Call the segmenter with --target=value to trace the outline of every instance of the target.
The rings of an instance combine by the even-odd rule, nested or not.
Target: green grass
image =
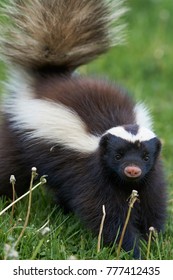
[[[155,130],[164,143],[162,152],[168,183],[169,202],[168,207],[168,215],[165,233],[157,238],[157,242],[152,242],[150,259],[173,259],[173,225],[172,221],[173,209],[173,133],[172,125],[173,119],[173,51],[172,53],[173,39],[172,33],[173,27],[173,3],[169,0],[148,0],[144,1],[134,0],[129,0],[128,3],[130,10],[125,19],[128,24],[128,32],[127,45],[116,47],[96,61],[88,65],[81,68],[81,72],[96,76],[106,77],[122,85],[129,90],[136,100],[140,100],[145,102],[151,110],[153,117],[155,126]],[[97,253],[97,238],[93,238],[92,234],[87,230],[73,214],[65,215],[60,209],[55,207],[52,201],[51,197],[47,197],[46,191],[42,188],[33,192],[32,206],[31,210],[29,223],[17,249],[18,253],[20,259],[29,259],[33,258],[40,259],[70,259],[72,256],[78,259],[116,259],[116,249],[114,245],[112,248],[101,247],[100,253]],[[12,224],[10,224],[11,211],[9,209],[0,219],[0,259],[4,259],[4,244],[13,245],[20,233],[23,226],[27,210],[27,202],[28,198],[25,198],[15,206],[15,214],[13,218]],[[42,236],[38,229],[48,221],[50,231],[46,236]],[[0,76],[1,80],[5,79],[4,65],[0,65]],[[131,256],[122,251],[121,254],[121,259],[131,259]],[[2,209],[7,205],[7,201],[0,199],[0,209]],[[145,258],[147,251],[146,244],[142,243],[142,250]]]

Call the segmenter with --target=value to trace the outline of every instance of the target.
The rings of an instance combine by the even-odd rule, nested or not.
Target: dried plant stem
[[[36,168],[32,168],[31,178],[29,192],[28,206],[27,213],[25,220],[25,222],[22,230],[16,242],[15,243],[15,247],[17,246],[21,239],[25,231],[28,224],[30,213],[31,209],[32,193],[33,183],[34,179],[37,175],[36,170]]]
[[[101,243],[101,238],[103,230],[105,218],[106,216],[105,205],[103,205],[102,208],[103,214],[101,222],[100,227],[98,238],[97,249],[97,253],[101,252],[100,251]]]
[[[30,193],[30,189],[29,191],[25,193],[21,196],[15,200],[15,201],[10,204],[0,212],[0,216],[2,215],[15,204],[21,200]],[[33,191],[40,186],[46,183],[46,180],[44,176],[43,176],[38,184],[37,184],[32,188],[32,192]]]
[[[151,244],[152,235],[155,231],[154,227],[150,227],[149,230],[149,235],[147,247],[147,254],[146,258],[148,261],[149,257],[150,252]]]
[[[14,214],[14,210],[15,204],[14,203],[16,195],[15,190],[15,184],[16,180],[13,174],[12,176],[11,174],[10,178],[10,182],[12,185],[12,204],[13,202],[12,208],[10,222],[11,225],[13,220]]]
[[[48,219],[45,224],[38,229],[37,232],[39,232],[46,227],[49,223],[50,222],[49,219]]]
[[[123,228],[120,239],[118,246],[117,253],[117,259],[119,259],[120,255],[120,249],[121,251],[122,244],[126,230],[130,217],[132,209],[137,199],[138,201],[138,192],[135,190],[133,190],[131,195],[130,197],[129,206],[125,222]]]

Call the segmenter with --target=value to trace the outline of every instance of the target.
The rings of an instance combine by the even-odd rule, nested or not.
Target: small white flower
[[[15,177],[16,176],[12,175],[10,177],[10,183],[12,184],[13,182],[13,185],[16,181]]]
[[[149,231],[155,231],[155,228],[151,226],[149,229]]]
[[[68,257],[68,260],[77,260],[77,257],[73,255],[72,255]]]
[[[12,260],[18,259],[19,255],[18,257],[18,252],[16,251],[14,247],[8,244],[5,244],[4,249],[5,259],[14,259]]]
[[[36,167],[32,167],[31,171],[32,169],[32,172],[37,172],[37,168]]]
[[[40,233],[44,236],[48,234],[50,232],[50,228],[48,227],[44,227],[46,228],[41,229]]]
[[[47,182],[46,177],[48,176],[46,175],[45,175],[40,178],[40,182],[43,184],[46,184]]]

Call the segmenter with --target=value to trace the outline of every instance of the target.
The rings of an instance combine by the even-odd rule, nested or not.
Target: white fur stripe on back
[[[16,70],[12,73],[12,77],[7,85],[7,89],[10,95],[5,102],[4,107],[4,111],[11,114],[9,115],[15,129],[20,131],[27,130],[27,137],[34,139],[36,138],[45,140],[53,145],[62,144],[73,150],[85,153],[92,153],[98,148],[101,136],[98,137],[88,133],[86,126],[78,114],[74,112],[64,105],[56,103],[50,100],[37,99],[34,97],[33,82],[31,76],[28,76],[26,72],[20,73],[22,72]],[[147,128],[140,127],[137,135],[133,135],[125,130],[123,127],[114,127],[107,131],[107,132],[122,138],[128,141],[133,142],[137,140],[142,141],[146,141],[155,137],[155,134]],[[136,115],[136,121],[139,126],[143,124],[147,125],[147,127],[151,127],[151,121],[147,112],[143,105],[137,104],[134,111]]]
[[[10,92],[10,99],[7,95],[7,100],[5,101],[4,108],[5,112],[10,112],[10,119],[13,123],[14,128],[18,130],[27,130],[32,132],[27,132],[27,137],[33,139],[37,138],[45,140],[54,145],[59,143],[65,145],[71,149],[86,153],[92,152],[98,148],[100,138],[88,133],[85,124],[78,115],[67,107],[49,100],[37,99],[34,96],[34,92],[32,88],[33,80],[24,70],[22,73],[16,69],[11,74],[11,78],[9,82],[6,86],[8,92]]]
[[[17,101],[17,103],[14,108],[13,106],[11,119],[14,123],[14,127],[20,130],[31,130],[33,132],[27,133],[28,137],[33,138],[37,138],[44,139],[53,144],[58,143],[65,145],[72,149],[79,151],[86,152],[90,152],[94,151],[98,147],[99,139],[95,136],[87,133],[86,128],[79,116],[64,106],[44,100],[35,99],[31,100],[22,99]]]

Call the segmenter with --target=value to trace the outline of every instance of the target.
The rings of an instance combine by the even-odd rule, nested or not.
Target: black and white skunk
[[[146,238],[150,226],[154,227],[159,231],[163,229],[166,209],[166,189],[160,156],[161,143],[152,130],[152,123],[146,108],[141,104],[135,104],[127,92],[110,82],[80,76],[73,73],[77,67],[86,63],[103,53],[112,45],[121,42],[122,27],[111,27],[126,10],[122,5],[123,1],[119,0],[110,1],[98,0],[19,0],[13,0],[3,8],[4,13],[13,20],[13,25],[4,27],[6,34],[2,34],[0,43],[1,55],[9,67],[9,78],[6,84],[6,94],[1,110],[0,145],[0,195],[12,196],[12,192],[9,180],[10,175],[14,174],[17,178],[16,191],[19,196],[27,190],[31,167],[36,166],[40,174],[48,174],[48,189],[52,191],[57,202],[67,211],[72,211],[97,235],[102,217],[102,204],[106,209],[106,218],[103,231],[103,239],[105,244],[113,243],[118,233],[120,234],[125,220],[128,207],[128,199],[133,189],[139,192],[140,203],[135,204],[125,235],[122,246],[127,251],[134,249],[134,258],[140,258],[140,252],[138,242],[140,237]]]

